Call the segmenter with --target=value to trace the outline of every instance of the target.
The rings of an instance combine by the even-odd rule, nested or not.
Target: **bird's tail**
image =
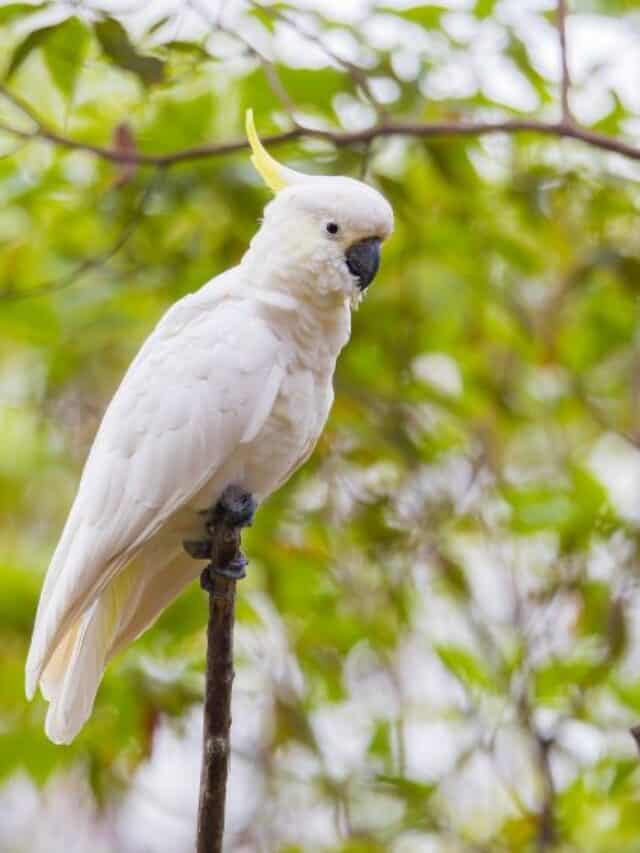
[[[121,576],[114,580],[92,605],[69,630],[55,652],[42,675],[40,682],[41,690],[49,705],[45,726],[46,735],[55,743],[64,744],[70,743],[91,714],[96,694],[113,642],[119,628],[119,605],[131,590],[133,574],[126,570]]]
[[[46,734],[54,743],[69,744],[90,716],[103,672],[110,658],[144,631],[157,617],[164,608],[200,571],[199,562],[181,554],[158,572],[135,561],[112,581],[93,604],[70,629],[56,649],[40,680],[41,692],[49,704],[45,727]]]

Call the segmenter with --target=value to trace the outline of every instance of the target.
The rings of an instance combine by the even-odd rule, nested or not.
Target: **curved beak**
[[[380,250],[381,240],[375,236],[358,241],[348,248],[345,254],[347,266],[352,275],[358,279],[357,287],[363,292],[373,280],[379,268],[380,262]]]

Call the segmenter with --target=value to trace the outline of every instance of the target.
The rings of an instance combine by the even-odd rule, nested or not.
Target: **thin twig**
[[[133,213],[112,245],[102,252],[79,263],[75,270],[67,275],[26,290],[13,289],[9,287],[0,291],[0,301],[8,302],[21,300],[46,295],[66,289],[74,284],[87,273],[103,266],[111,260],[124,246],[130,239],[144,216],[149,199],[158,182],[154,179],[147,184]]]
[[[560,45],[561,63],[561,99],[562,121],[566,124],[574,124],[569,102],[569,92],[571,83],[568,62],[566,31],[567,7],[567,0],[558,0],[557,11],[557,25]]]
[[[634,431],[627,430],[616,424],[614,420],[610,419],[606,411],[589,395],[588,391],[579,380],[574,381],[572,390],[575,396],[583,405],[596,424],[605,430],[617,434],[633,446],[640,448],[640,438],[636,435]]]
[[[535,739],[538,756],[538,763],[542,779],[543,798],[541,808],[539,813],[537,845],[540,853],[553,847],[556,837],[554,812],[555,790],[550,764],[549,756],[550,750],[553,745],[553,740],[543,737],[539,732],[535,732]]]
[[[534,752],[534,757],[540,778],[541,792],[541,802],[537,818],[537,847],[540,853],[551,849],[556,839],[555,814],[555,799],[556,795],[550,762],[550,751],[554,744],[553,738],[544,736],[538,729],[534,721],[529,699],[528,691],[525,687],[517,702],[517,713],[521,724],[531,741]]]
[[[355,63],[341,56],[327,46],[319,36],[308,30],[286,12],[273,6],[264,6],[256,0],[250,0],[252,6],[271,16],[275,20],[283,22],[302,38],[313,44],[323,51],[327,58],[340,67],[350,76],[355,86],[360,88],[364,96],[375,110],[378,117],[382,122],[387,116],[387,112],[382,104],[378,100],[372,90],[367,71]]]
[[[266,81],[275,97],[279,100],[291,123],[295,127],[299,126],[295,115],[297,107],[283,83],[273,61],[265,55],[241,33],[231,28],[222,22],[222,6],[214,17],[206,7],[202,7],[198,0],[187,0],[188,7],[197,14],[208,27],[211,35],[217,32],[223,33],[234,39],[241,44],[247,53],[259,62],[264,72]]]

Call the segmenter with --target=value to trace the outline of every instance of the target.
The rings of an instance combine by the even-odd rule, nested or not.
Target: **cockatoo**
[[[26,668],[26,694],[31,700],[38,686],[49,704],[44,730],[54,743],[69,743],[88,719],[106,663],[151,625],[165,607],[201,572],[206,562],[189,557],[182,545],[203,533],[203,511],[214,505],[227,486],[235,484],[261,501],[283,484],[310,455],[323,429],[333,401],[332,385],[337,356],[350,338],[350,315],[378,270],[381,244],[393,230],[393,211],[384,197],[371,187],[353,178],[303,175],[278,163],[261,145],[249,110],[246,125],[255,168],[276,196],[265,208],[262,223],[240,263],[173,305],[141,347],[107,409],[87,459],[76,496],[44,581]]]

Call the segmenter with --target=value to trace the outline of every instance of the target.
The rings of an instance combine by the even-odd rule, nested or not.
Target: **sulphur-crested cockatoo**
[[[31,699],[38,685],[49,703],[45,732],[56,743],[69,743],[89,717],[102,673],[109,659],[146,629],[181,590],[199,575],[205,563],[186,555],[182,543],[202,533],[202,511],[214,504],[228,484],[236,484],[260,501],[274,491],[308,458],[324,426],[333,400],[332,383],[337,356],[350,337],[350,312],[378,270],[380,244],[392,232],[393,216],[389,203],[372,187],[350,178],[303,175],[279,164],[261,146],[249,111],[246,124],[255,167],[276,197],[265,207],[263,222],[240,263],[175,304],[162,318],[137,355],[107,409],[86,462],[79,488],[44,582],[26,669],[26,693]]]

